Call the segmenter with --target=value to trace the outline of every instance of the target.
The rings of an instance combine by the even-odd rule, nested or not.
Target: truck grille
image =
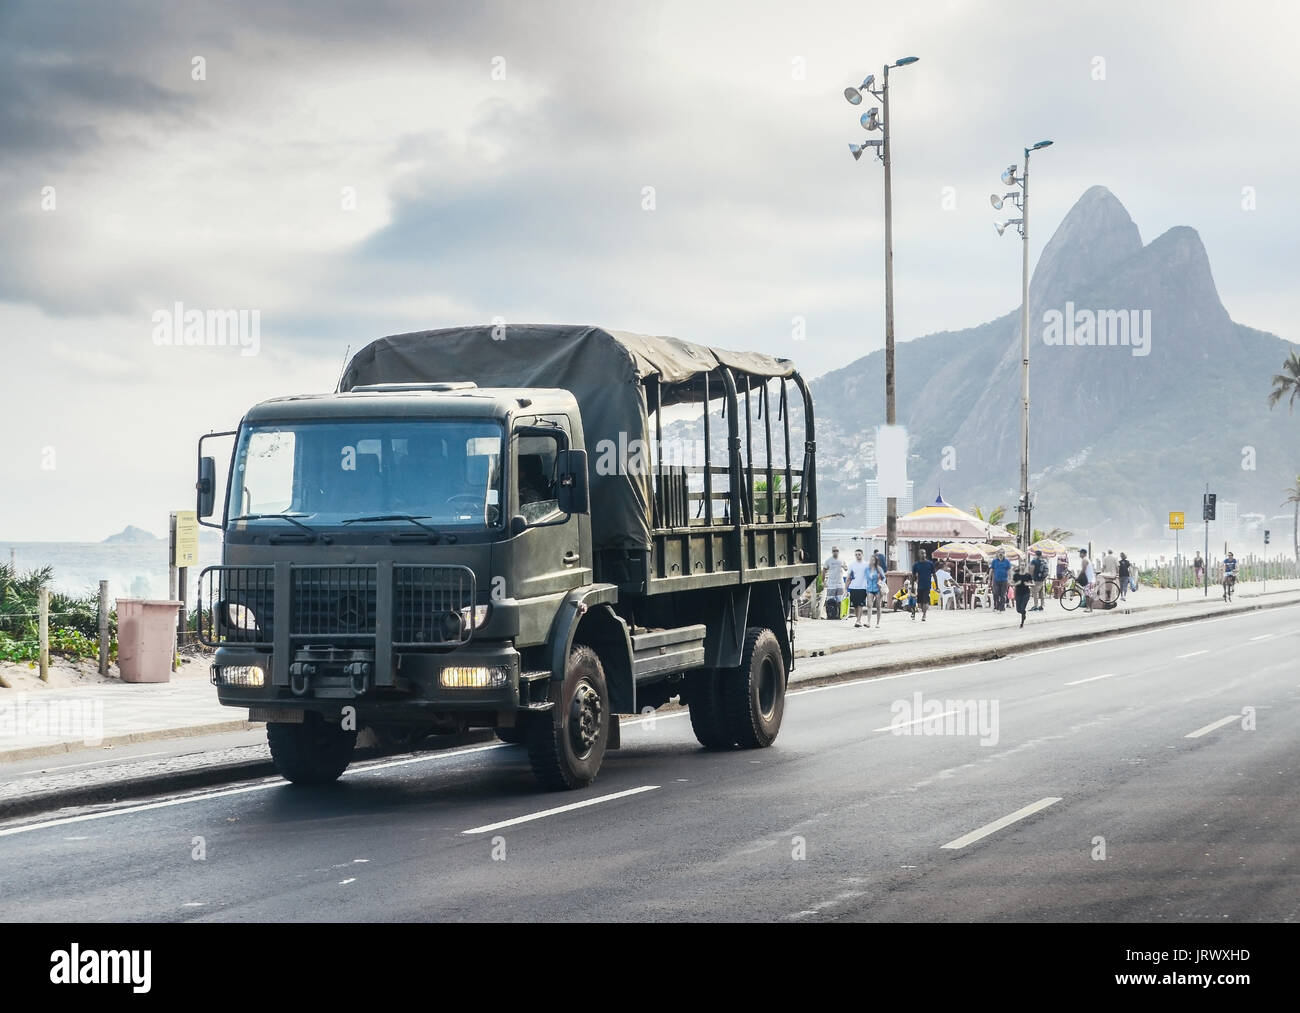
[[[287,575],[289,635],[291,642],[332,641],[363,648],[381,635],[383,611],[392,612],[387,634],[395,647],[445,647],[463,644],[472,638],[472,623],[462,622],[461,613],[475,604],[476,582],[473,571],[463,566],[380,566],[289,566]],[[221,566],[208,568],[199,577],[198,640],[208,647],[238,646],[272,649],[278,623],[273,566]]]
[[[376,634],[377,604],[377,570],[372,567],[347,566],[343,567],[294,567],[291,571],[291,613],[290,632],[292,637],[334,637],[339,638],[372,637]]]
[[[472,615],[469,622],[462,622],[461,611],[468,608],[472,609],[476,597],[475,576],[470,569],[461,567],[396,566],[394,570],[394,627],[393,638],[395,646],[411,646],[457,644],[468,642],[472,636]]]

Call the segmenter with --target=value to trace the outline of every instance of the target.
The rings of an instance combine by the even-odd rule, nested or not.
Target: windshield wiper
[[[389,514],[385,515],[366,516],[353,518],[342,521],[343,524],[364,523],[369,522],[406,521],[425,531],[435,538],[439,539],[443,537],[442,533],[420,521],[431,519],[428,515],[415,516],[408,514]]]
[[[247,521],[269,519],[277,519],[284,520],[307,532],[313,540],[321,537],[316,530],[296,519],[306,514],[265,513],[244,515],[230,519],[229,523],[234,523],[242,521]],[[330,539],[326,536],[322,539],[328,544]]]

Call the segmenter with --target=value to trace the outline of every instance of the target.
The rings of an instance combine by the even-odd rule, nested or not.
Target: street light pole
[[[1018,522],[1017,545],[1025,555],[1032,541],[1032,513],[1029,489],[1029,429],[1030,425],[1029,372],[1030,359],[1029,314],[1030,269],[1029,264],[1029,161],[1032,152],[1049,146],[1054,142],[1046,140],[1025,148],[1023,172],[1017,177],[1015,166],[1011,166],[1001,177],[1007,185],[1019,184],[1022,194],[1011,193],[1002,198],[995,194],[990,198],[994,208],[1001,209],[1005,198],[1012,198],[1021,212],[1021,218],[1009,220],[995,227],[1001,235],[1009,225],[1016,225],[1022,240],[1022,276],[1021,347],[1022,354],[1020,447],[1020,491],[1018,505]]]
[[[881,96],[883,118],[882,135],[882,155],[884,179],[885,292],[885,354],[886,422],[890,427],[896,425],[895,352],[893,283],[892,220],[892,179],[890,149],[890,126],[888,80],[890,67],[886,65],[883,70],[883,82]],[[897,567],[897,498],[888,497],[886,507],[886,570]]]
[[[1018,546],[1026,558],[1032,537],[1029,498],[1029,332],[1029,216],[1030,212],[1029,177],[1030,149],[1026,148],[1024,154],[1022,229],[1022,300],[1021,323],[1022,373],[1021,392],[1022,400],[1019,522]]]
[[[874,76],[869,76],[859,88],[847,88],[844,93],[850,104],[859,105],[863,99],[862,92],[866,91],[880,99],[882,117],[876,120],[874,110],[862,116],[862,124],[867,130],[881,129],[882,139],[849,146],[856,161],[868,147],[876,147],[884,168],[885,298],[885,356],[886,424],[891,427],[897,425],[896,406],[892,231],[892,164],[890,140],[891,119],[889,112],[888,77],[891,69],[918,62],[918,57],[905,57],[883,67],[881,89],[873,89]],[[897,497],[886,497],[886,569],[897,563]]]

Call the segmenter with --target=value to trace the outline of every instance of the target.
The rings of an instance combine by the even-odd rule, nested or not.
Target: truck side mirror
[[[567,514],[588,514],[590,509],[587,464],[587,455],[585,450],[563,450],[557,454],[557,468],[558,480],[556,492],[559,510]]]
[[[196,487],[198,495],[197,511],[199,518],[209,518],[213,515],[215,507],[216,475],[215,457],[202,457],[199,462],[198,482]]]

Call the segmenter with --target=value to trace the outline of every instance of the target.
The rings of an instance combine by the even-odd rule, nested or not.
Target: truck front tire
[[[588,786],[597,778],[609,740],[610,700],[603,668],[595,650],[580,644],[570,652],[563,681],[551,685],[552,712],[547,719],[529,721],[525,727],[531,766],[539,781],[550,790],[570,790]]]
[[[325,721],[319,714],[308,712],[301,724],[267,723],[268,743],[275,768],[282,777],[295,784],[319,785],[335,782],[348,767],[357,737],[356,730],[347,731],[335,723]]]
[[[525,744],[527,739],[526,725],[521,721],[513,727],[498,727],[494,729],[497,738],[506,743],[517,745]]]
[[[775,741],[782,722],[786,684],[786,672],[780,645],[774,633],[766,628],[752,627],[747,630],[740,666],[722,673],[722,701],[728,730],[733,741],[741,748],[765,748]]]
[[[728,749],[734,745],[723,703],[721,674],[713,669],[700,669],[687,674],[687,701],[692,729],[700,744],[709,749]]]

